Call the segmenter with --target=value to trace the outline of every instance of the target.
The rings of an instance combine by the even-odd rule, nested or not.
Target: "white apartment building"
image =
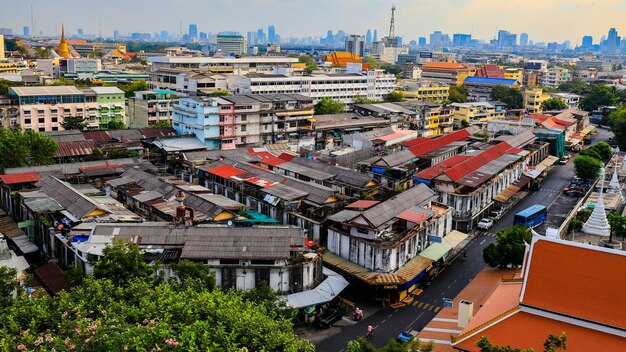
[[[563,83],[571,80],[571,74],[569,69],[557,67],[555,68],[551,68],[546,70],[541,73],[541,77],[540,84],[543,86],[553,88],[558,88],[559,85]]]
[[[409,54],[408,47],[404,46],[391,46],[385,45],[383,41],[373,43],[372,52],[372,56],[378,60],[389,63],[394,64],[398,61],[398,56],[402,54]]]
[[[294,64],[298,63],[298,58],[282,57],[243,57],[239,58],[233,57],[190,57],[168,56],[161,56],[157,57],[151,57],[147,59],[151,63],[152,71],[156,71],[163,68],[178,68],[206,70],[217,73],[241,75],[249,73],[271,73],[278,68],[290,69]]]
[[[189,93],[205,94],[213,92],[217,90],[227,90],[227,83],[226,76],[221,74],[198,70],[192,70],[180,68],[162,68],[150,73],[150,78],[149,85],[151,89],[166,89],[178,92]]]
[[[370,99],[383,100],[384,95],[391,93],[396,89],[396,77],[391,74],[386,74],[381,70],[372,70],[365,73],[327,74],[314,74],[310,76],[293,76],[273,74],[252,74],[227,76],[229,90],[237,94],[300,94],[312,98],[315,104],[322,98],[327,97],[341,101],[347,104],[351,104],[355,97],[366,97]]]
[[[245,36],[239,35],[229,35],[219,34],[217,37],[217,49],[223,53],[226,54],[245,55],[247,52],[247,40]]]

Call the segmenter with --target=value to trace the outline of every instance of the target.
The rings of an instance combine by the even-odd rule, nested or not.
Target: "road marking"
[[[387,318],[389,318],[393,315],[391,313],[390,316],[389,314]]]
[[[412,304],[412,306],[415,306],[413,307],[417,306],[418,302],[419,304],[419,301],[414,301]]]
[[[383,321],[382,320],[380,324],[383,324],[386,320],[385,318]]]
[[[440,311],[441,309],[441,307],[436,307],[435,311],[436,313]]]
[[[409,330],[413,325],[424,313],[423,312],[419,314],[416,319],[409,324],[405,329],[405,331]]]
[[[434,318],[431,320],[435,321],[444,322],[457,323],[458,321],[458,319],[439,318]]]
[[[424,302],[420,302],[420,305],[419,303],[418,308],[420,308],[420,309],[424,307],[425,305],[425,303]]]
[[[451,329],[435,328],[425,327],[421,330],[424,331],[440,332],[447,333],[455,333],[457,334],[461,332],[461,330]]]
[[[480,243],[479,245],[483,245],[483,244],[486,240],[487,239],[483,239]]]

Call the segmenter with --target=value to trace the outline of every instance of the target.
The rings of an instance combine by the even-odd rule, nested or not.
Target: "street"
[[[374,335],[368,340],[377,347],[381,347],[404,330],[421,330],[436,314],[437,308],[443,305],[443,298],[454,298],[485,266],[482,257],[482,251],[489,244],[495,241],[494,234],[499,230],[512,225],[514,214],[534,204],[541,204],[548,207],[552,204],[574,176],[573,162],[569,161],[566,165],[555,165],[553,171],[545,177],[540,190],[531,192],[513,207],[486,233],[478,235],[469,242],[466,248],[467,259],[460,257],[455,260],[434,279],[430,287],[425,289],[421,295],[415,297],[415,303],[399,309],[388,307],[380,310],[373,315],[365,318],[358,324],[342,327],[340,332],[324,340],[317,345],[317,350],[331,352],[341,351],[345,349],[349,341],[365,335],[369,323],[376,328]],[[608,139],[610,132],[603,130],[599,130],[593,139],[593,143]]]

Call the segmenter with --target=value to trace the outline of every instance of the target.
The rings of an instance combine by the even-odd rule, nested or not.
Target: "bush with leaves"
[[[601,161],[593,157],[589,156],[580,155],[573,159],[575,170],[576,175],[582,179],[587,180],[595,180],[599,176],[600,170],[603,165]]]
[[[523,226],[516,225],[511,227],[503,229],[497,232],[496,237],[496,243],[489,244],[483,251],[483,260],[490,266],[504,268],[510,266],[522,266],[525,249],[525,244],[531,242],[532,235],[530,231]]]
[[[315,105],[314,110],[316,115],[325,114],[337,114],[345,112],[345,105],[342,101],[335,100],[329,97],[324,97]]]
[[[562,99],[558,98],[551,98],[544,100],[541,104],[541,109],[544,111],[552,111],[563,110],[568,108],[568,106]]]

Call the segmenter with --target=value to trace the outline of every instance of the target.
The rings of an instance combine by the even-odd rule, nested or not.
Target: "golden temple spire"
[[[58,54],[60,56],[64,58],[69,58],[70,54],[69,47],[65,39],[64,32],[64,26],[62,23],[62,33],[61,38],[59,43]]]

